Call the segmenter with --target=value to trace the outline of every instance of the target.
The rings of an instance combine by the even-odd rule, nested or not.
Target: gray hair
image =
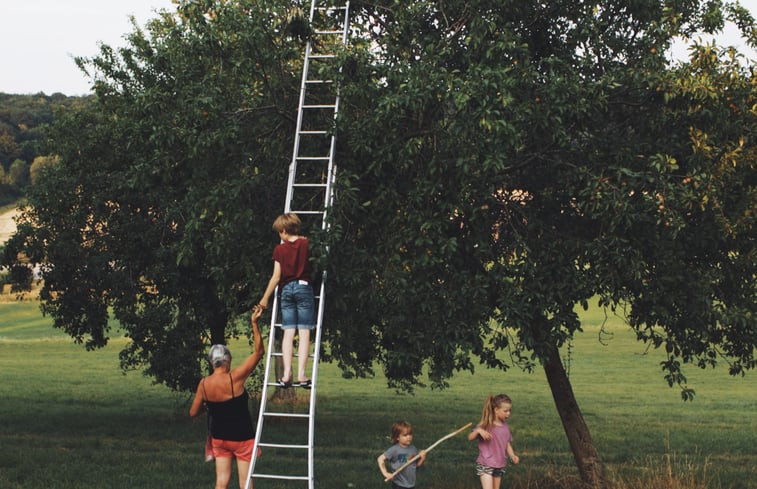
[[[209,361],[212,367],[216,368],[223,365],[230,366],[231,360],[231,354],[228,348],[224,345],[220,344],[216,344],[211,347],[208,356]]]

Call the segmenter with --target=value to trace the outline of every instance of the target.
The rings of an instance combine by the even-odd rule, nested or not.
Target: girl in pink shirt
[[[510,416],[512,404],[511,398],[504,394],[500,394],[495,396],[489,395],[484,403],[481,420],[468,436],[469,441],[478,440],[479,453],[476,463],[476,473],[480,478],[482,489],[499,489],[508,457],[515,464],[519,464],[519,457],[515,454],[511,444],[512,438],[507,420]]]

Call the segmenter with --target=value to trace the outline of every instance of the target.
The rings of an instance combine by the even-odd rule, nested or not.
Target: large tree
[[[363,36],[344,57],[344,109],[339,127],[341,175],[330,254],[329,331],[333,356],[358,374],[369,371],[377,358],[393,384],[407,389],[421,380],[426,367],[433,384],[441,384],[458,369],[472,369],[476,357],[488,367],[543,367],[582,478],[591,485],[604,485],[600,460],[561,361],[560,350],[581,328],[576,309],[593,301],[624,314],[640,340],[667,351],[662,374],[688,398],[693,394],[681,369],[683,362],[705,367],[725,360],[734,375],[754,367],[757,336],[755,293],[755,163],[757,136],[755,75],[731,53],[706,44],[693,49],[691,62],[671,65],[667,53],[674,36],[720,28],[727,16],[742,26],[754,26],[750,15],[736,5],[724,12],[718,3],[641,1],[633,2],[563,0],[546,2],[498,1],[360,1],[357,6]]]
[[[95,58],[78,60],[93,81],[94,97],[85,108],[61,112],[50,137],[59,162],[41,169],[29,194],[16,234],[6,246],[6,262],[29,259],[44,266],[43,308],[58,326],[91,349],[105,345],[111,332],[108,319],[111,312],[130,341],[120,354],[123,368],[144,368],[147,374],[176,389],[193,389],[199,379],[205,347],[210,343],[223,343],[237,331],[234,321],[257,301],[271,271],[270,254],[276,239],[269,225],[283,206],[286,176],[295,119],[302,42],[287,31],[288,2],[242,2],[207,1],[180,3],[175,13],[164,12],[143,28],[135,25],[125,48],[115,50],[104,44]]]
[[[354,1],[354,43],[342,56],[343,111],[339,121],[339,186],[330,235],[317,237],[330,246],[326,353],[350,373],[365,374],[378,359],[393,386],[410,389],[427,375],[440,386],[458,369],[473,369],[478,359],[488,367],[544,368],[582,477],[592,485],[603,485],[601,463],[560,359],[560,348],[582,329],[575,309],[597,298],[602,305],[625,313],[640,339],[669,352],[662,373],[688,397],[692,394],[680,367],[686,362],[705,367],[725,360],[734,375],[754,367],[755,329],[755,78],[728,54],[710,45],[698,46],[690,63],[671,66],[665,55],[675,35],[718,29],[725,15],[718,3],[640,1],[632,2],[560,0],[550,1]],[[280,209],[292,134],[301,40],[292,34],[307,35],[291,1],[181,1],[175,15],[165,14],[129,37],[129,47],[114,53],[106,45],[99,56],[81,64],[94,76],[96,97],[91,107],[68,114],[55,132],[60,162],[40,173],[18,232],[6,249],[6,262],[15,262],[19,250],[45,266],[44,306],[60,327],[93,348],[106,343],[109,307],[132,341],[122,354],[124,366],[144,366],[157,380],[182,389],[196,381],[204,347],[234,333],[234,319],[258,298],[270,266],[270,218]],[[746,31],[754,23],[744,10],[733,5],[728,12]]]

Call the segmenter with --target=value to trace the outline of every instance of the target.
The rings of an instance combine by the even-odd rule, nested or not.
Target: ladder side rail
[[[312,26],[312,23],[314,19],[314,15],[317,9],[316,7],[317,1],[318,0],[312,0],[311,2],[309,14],[309,21]]]
[[[250,489],[260,443],[261,439],[264,417],[266,410],[268,394],[268,383],[272,368],[275,376],[275,367],[272,360],[275,343],[275,330],[277,317],[278,303],[278,286],[274,292],[269,333],[268,348],[266,354],[266,363],[264,371],[263,383],[257,423],[252,455],[248,471],[246,485],[246,489]]]
[[[289,170],[287,189],[285,200],[284,213],[290,212],[294,189],[293,185],[296,179],[297,163],[297,158],[299,154],[300,141],[302,129],[303,112],[302,108],[305,102],[307,86],[307,80],[309,76],[310,57],[311,49],[311,41],[307,40],[305,48],[305,55],[302,72],[298,105],[298,110],[293,147],[292,158],[290,163]]]
[[[330,142],[326,176],[326,186],[323,205],[324,209],[322,219],[322,229],[328,231],[329,227],[328,220],[328,212],[333,202],[334,195],[334,191],[333,187],[335,182],[336,176],[335,151],[336,151],[336,135],[335,131],[340,103],[340,96],[339,89],[337,86],[337,90],[332,121],[332,134],[330,138]]]
[[[335,130],[341,103],[340,87],[337,84],[333,118],[333,124],[331,142],[329,153],[327,176],[327,186],[325,196],[323,220],[322,221],[322,229],[328,231],[329,227],[328,220],[328,212],[333,203],[334,197],[334,186],[336,179],[336,166],[335,162],[336,142],[336,134]],[[344,8],[344,14],[341,39],[343,47],[347,42],[349,30],[350,1],[346,0]],[[340,66],[338,72],[342,74],[342,66]],[[324,272],[324,279],[321,284],[325,283],[325,270]]]
[[[347,44],[348,37],[349,31],[349,25],[350,5],[350,1],[346,0],[344,8],[344,13],[342,37],[342,44],[343,46]],[[341,72],[341,66],[340,69]]]
[[[321,339],[322,335],[325,298],[325,293],[326,271],[323,271],[320,287],[318,307],[318,315],[316,329],[316,335],[314,345],[311,376],[312,380],[312,388],[310,394],[309,404],[308,435],[308,443],[310,454],[308,461],[309,489],[313,489],[314,473],[314,457],[311,455],[314,449],[315,425],[315,409],[318,373],[318,366],[320,357]]]
[[[325,305],[325,290],[327,278],[327,271],[323,270],[321,280],[318,301],[318,315],[316,323],[316,335],[314,346],[312,372],[312,389],[310,394],[308,442],[310,452],[308,460],[309,489],[314,489],[314,459],[313,455],[315,427],[315,406],[317,387],[318,372]],[[322,229],[327,231],[329,227],[328,218],[328,212],[333,202],[333,184],[335,180],[335,162],[336,134],[332,132],[330,144],[327,173],[326,191],[323,204]],[[349,25],[349,0],[345,1],[342,38],[342,45],[346,43]],[[334,125],[336,122],[340,101],[340,90],[337,84],[333,118]],[[310,5],[314,6],[315,1]]]

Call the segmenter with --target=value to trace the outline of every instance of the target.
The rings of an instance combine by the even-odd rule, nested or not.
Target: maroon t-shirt
[[[282,286],[290,282],[297,280],[305,280],[310,282],[311,272],[311,266],[309,260],[309,255],[308,242],[307,238],[300,237],[293,241],[285,241],[276,246],[273,253],[273,259],[279,263],[281,268],[281,277],[278,285]]]

